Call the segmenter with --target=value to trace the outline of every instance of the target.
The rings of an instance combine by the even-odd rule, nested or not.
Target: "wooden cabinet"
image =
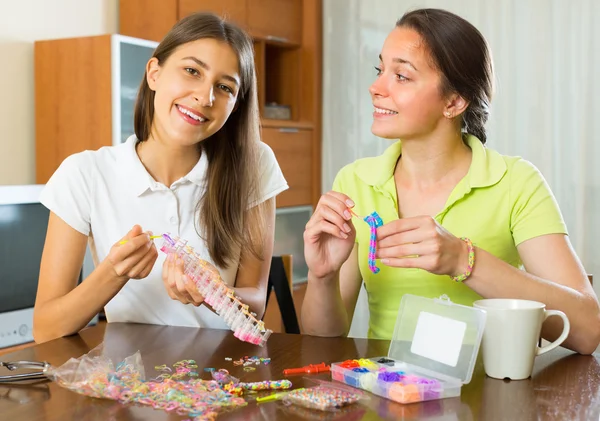
[[[283,173],[289,185],[289,189],[281,193],[277,198],[277,207],[299,206],[311,203],[312,187],[312,168],[313,164],[312,153],[313,144],[312,139],[313,130],[303,130],[295,128],[263,128],[262,133],[262,140],[273,149]]]
[[[222,16],[248,30],[247,21],[247,6],[248,1],[244,0],[178,0],[178,16],[180,19],[193,13],[199,11],[213,12]]]
[[[99,36],[39,41],[34,44],[36,147],[36,183],[45,184],[64,159],[72,154],[86,150],[95,150],[103,146],[115,145],[122,142],[133,133],[133,110],[138,88],[144,74],[146,65],[157,43],[118,35],[103,35]]]
[[[246,0],[249,5],[247,19],[249,32],[254,37],[264,39],[270,41],[274,41],[292,44],[300,44],[302,32],[302,0]]]
[[[238,24],[245,29],[256,39],[299,45],[302,41],[303,9],[303,0],[120,0],[120,34],[152,40],[160,41],[176,21],[197,11],[207,11],[216,13]]]
[[[178,11],[178,0],[123,0],[119,2],[120,27],[119,32],[120,34],[142,39],[156,41],[160,41],[177,21],[180,19]]]

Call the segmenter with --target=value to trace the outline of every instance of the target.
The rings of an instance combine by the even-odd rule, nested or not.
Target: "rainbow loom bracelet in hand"
[[[475,252],[474,247],[472,242],[469,238],[465,237],[461,237],[461,240],[467,244],[468,252],[468,265],[466,271],[462,274],[456,276],[452,278],[455,282],[462,282],[466,280],[471,274],[474,266],[475,260]]]
[[[383,222],[377,212],[373,212],[373,213],[365,217],[364,221],[368,223],[371,230],[369,252],[369,257],[368,264],[371,271],[376,274],[381,270],[375,266],[376,246],[376,233],[377,227],[383,226]]]

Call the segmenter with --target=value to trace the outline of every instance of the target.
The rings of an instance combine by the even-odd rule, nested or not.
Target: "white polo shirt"
[[[205,178],[208,162],[205,154],[188,174],[175,182],[169,187],[155,181],[142,164],[135,150],[137,138],[131,135],[122,145],[101,148],[96,151],[86,151],[72,155],[65,160],[49,180],[41,195],[41,202],[74,229],[89,237],[90,250],[96,266],[105,259],[113,244],[121,238],[136,224],[156,234],[168,232],[187,240],[202,258],[214,264],[203,241],[196,231],[196,204],[205,191]],[[161,251],[149,277],[142,280],[131,279],[105,307],[108,322],[132,322],[197,327],[228,328],[224,321],[204,306],[185,305],[170,298],[162,282],[162,265],[166,256]],[[260,142],[261,191],[256,204],[267,200],[289,188],[270,146]],[[226,269],[219,268],[223,279],[230,287],[234,284],[239,264],[240,250],[238,249],[230,266]],[[163,240],[157,239],[157,247]]]

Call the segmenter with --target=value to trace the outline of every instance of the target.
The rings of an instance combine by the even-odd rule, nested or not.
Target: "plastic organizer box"
[[[411,403],[460,396],[462,385],[470,382],[477,357],[485,324],[486,313],[482,310],[452,303],[446,296],[433,299],[406,294],[402,298],[392,340],[387,356],[338,362],[331,364],[332,379],[400,403]]]

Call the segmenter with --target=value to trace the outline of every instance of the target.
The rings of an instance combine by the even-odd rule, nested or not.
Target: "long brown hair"
[[[489,116],[489,110],[494,88],[494,80],[493,63],[488,45],[482,34],[470,23],[461,17],[445,10],[437,9],[419,9],[407,13],[396,23],[396,27],[407,27],[416,31],[424,41],[428,48],[435,65],[442,74],[442,83],[441,90],[443,95],[456,92],[470,103],[462,116],[462,131],[476,136],[484,144],[487,139],[485,125]]]
[[[252,40],[244,31],[235,25],[211,13],[195,13],[181,20],[171,29],[152,54],[162,65],[179,46],[201,39],[212,38],[226,43],[237,53],[241,81],[236,106],[222,128],[216,133],[198,143],[201,152],[206,154],[208,162],[206,191],[196,206],[197,230],[203,229],[208,250],[213,261],[220,267],[227,267],[233,258],[236,249],[249,250],[258,258],[262,259],[262,240],[264,236],[264,206],[259,206],[249,213],[249,204],[259,196],[258,143],[260,139],[257,88]],[[134,128],[137,138],[142,142],[149,138],[154,115],[154,91],[150,90],[145,75],[140,86],[134,113]]]

